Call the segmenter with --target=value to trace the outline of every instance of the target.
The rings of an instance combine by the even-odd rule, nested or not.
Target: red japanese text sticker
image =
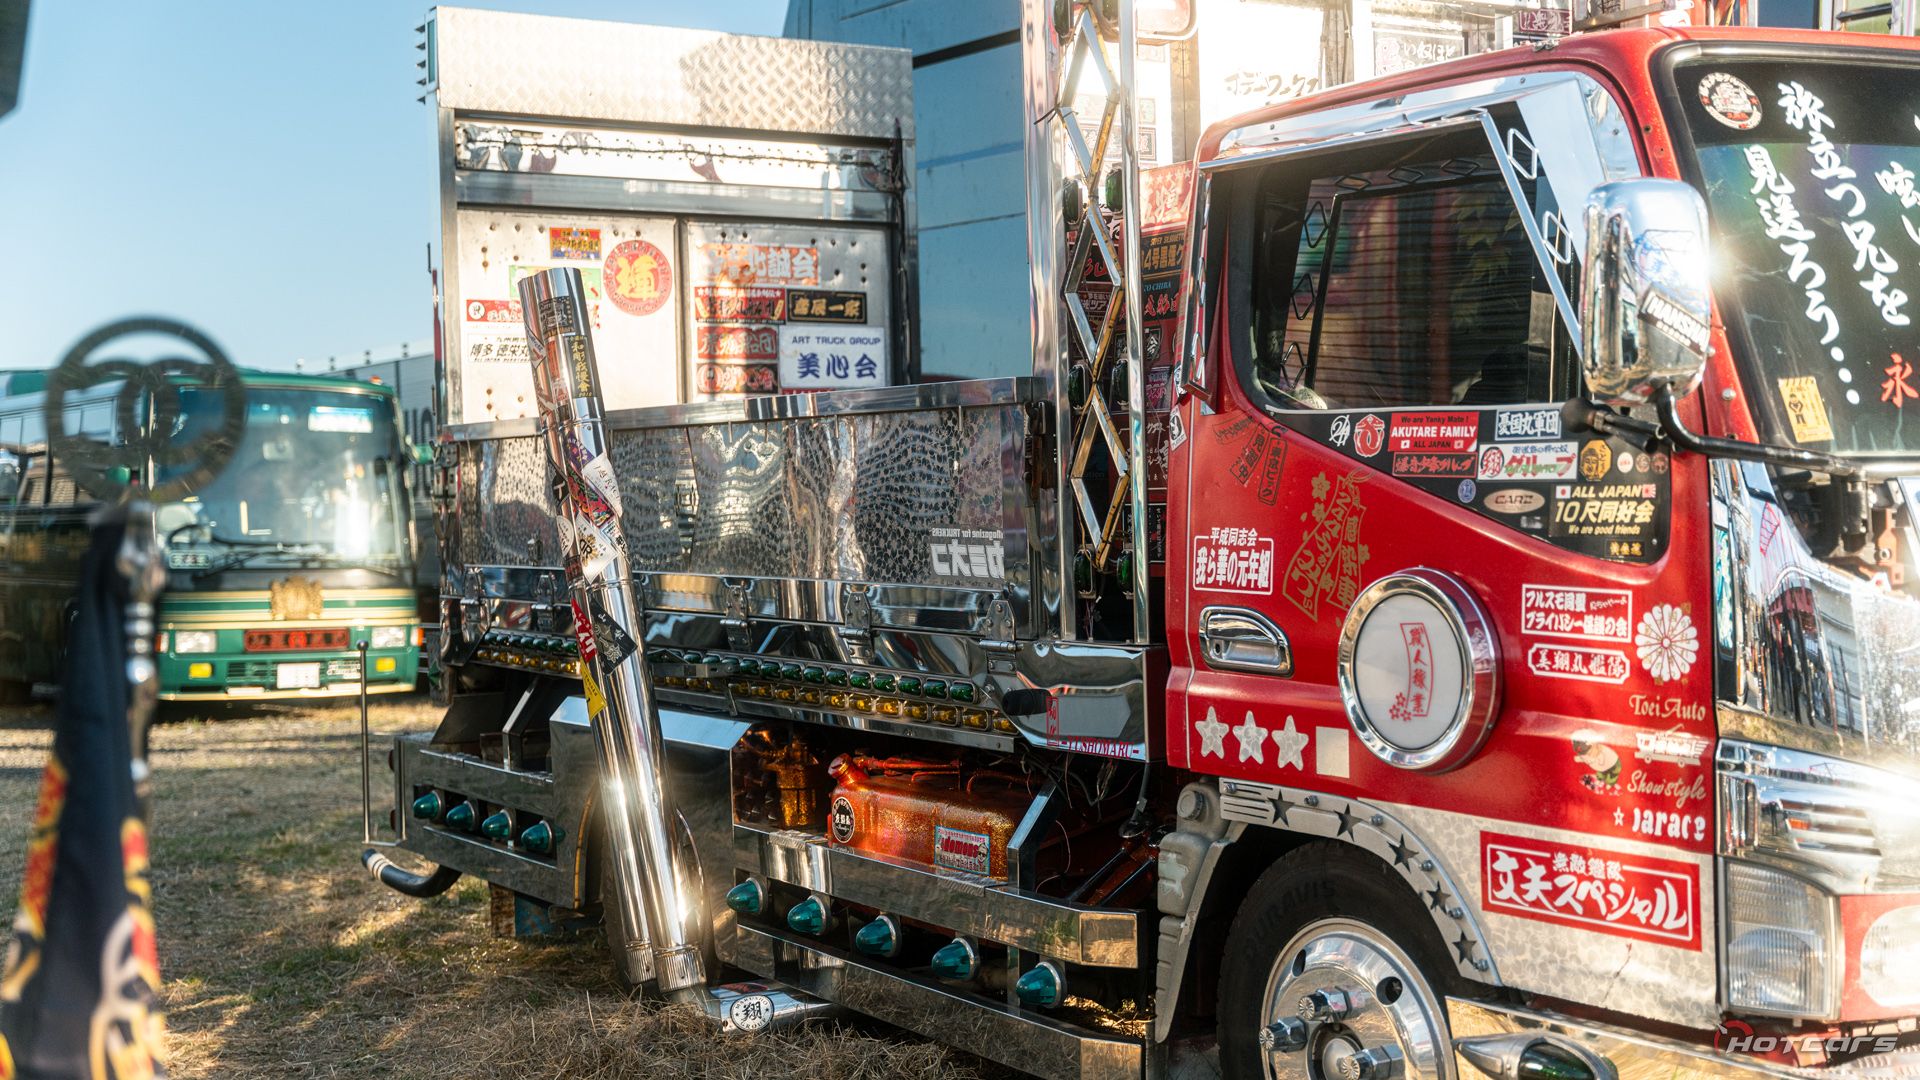
[[[1482,832],[1482,903],[1490,911],[1683,948],[1699,949],[1701,940],[1698,868],[1693,864],[1557,842]]]

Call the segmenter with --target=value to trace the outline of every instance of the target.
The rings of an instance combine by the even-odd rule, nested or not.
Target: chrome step
[[[764,926],[739,923],[738,931],[758,944],[757,952],[799,957],[779,964],[769,975],[817,997],[1047,1080],[1141,1080],[1146,1056],[1143,1042],[1105,1036],[1029,1011],[957,990],[912,972],[868,966],[866,959],[847,950]]]
[[[794,830],[773,830],[738,824],[734,825],[734,862],[743,870],[841,900],[1074,964],[1118,968],[1137,968],[1140,954],[1140,914],[1134,910],[1093,908],[1024,892],[992,879],[950,871],[935,872],[922,866],[833,846],[820,834]]]

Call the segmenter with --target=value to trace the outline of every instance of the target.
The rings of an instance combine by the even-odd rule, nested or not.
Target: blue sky
[[[0,369],[50,365],[87,330],[123,314],[152,313],[178,317],[207,331],[239,364],[287,368],[303,356],[310,371],[406,340],[430,349],[431,309],[425,245],[437,241],[432,123],[428,107],[417,103],[415,33],[429,5],[381,0],[172,0],[33,0],[19,107],[0,122],[0,284]],[[787,0],[466,0],[468,6],[778,35]]]

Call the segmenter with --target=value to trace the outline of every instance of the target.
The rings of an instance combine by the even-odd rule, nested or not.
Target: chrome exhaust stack
[[[541,270],[519,282],[541,432],[556,481],[555,503],[580,649],[580,672],[600,758],[607,831],[613,854],[608,913],[622,964],[636,982],[653,976],[664,994],[700,989],[705,981],[701,956],[689,930],[688,898],[681,891],[663,769],[663,739],[640,638],[642,614],[632,591],[619,495],[604,425],[600,376],[589,330],[589,300],[577,268]]]

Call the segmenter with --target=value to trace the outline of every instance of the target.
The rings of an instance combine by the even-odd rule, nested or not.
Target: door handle
[[[1291,649],[1286,635],[1267,617],[1249,609],[1213,605],[1201,611],[1199,632],[1204,657],[1209,667],[1217,669],[1238,670],[1289,677],[1292,673]]]

